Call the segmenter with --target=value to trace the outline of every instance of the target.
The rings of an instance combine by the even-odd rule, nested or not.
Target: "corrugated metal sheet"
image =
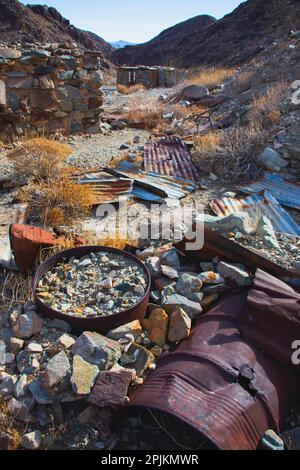
[[[215,199],[210,205],[213,211],[219,216],[227,216],[234,213],[242,211],[251,214],[249,215],[258,219],[261,215],[265,215],[272,223],[275,231],[295,235],[300,236],[300,227],[287,212],[283,209],[275,198],[267,191],[262,191],[261,193],[250,196],[244,199],[229,198]]]
[[[153,372],[131,397],[127,409],[144,407],[168,413],[187,423],[222,450],[255,450],[267,428],[279,432],[285,417],[299,391],[299,380],[291,367],[287,367],[271,357],[262,353],[250,343],[241,337],[238,327],[238,318],[245,305],[248,289],[232,294],[222,299],[208,314],[202,316],[188,339],[180,344],[176,351],[162,357],[158,363],[157,369]]]
[[[257,193],[263,190],[266,190],[272,194],[278,201],[278,202],[284,206],[300,210],[300,182],[288,180],[277,174],[265,173],[264,176],[257,181],[252,183],[248,185],[237,186],[238,189],[245,193],[250,194]]]
[[[195,182],[177,178],[170,177],[150,172],[145,172],[140,170],[131,163],[123,160],[118,167],[114,169],[106,169],[105,171],[115,175],[124,176],[133,179],[135,184],[134,185],[133,193],[138,197],[145,200],[156,202],[158,202],[157,195],[162,198],[179,199],[186,197],[191,192],[195,190],[196,186]],[[140,188],[147,191],[141,191]],[[151,199],[151,192],[153,196]]]
[[[87,185],[92,189],[93,195],[92,204],[95,205],[118,202],[120,197],[125,197],[129,198],[131,196],[133,188],[133,180],[131,179],[113,176],[105,172],[93,171],[88,173],[80,173],[73,176],[80,184]]]
[[[300,339],[300,294],[296,292],[286,284],[270,275],[258,270],[256,274],[253,288],[248,295],[246,305],[239,318],[239,328],[244,338],[249,341],[262,351],[289,366],[293,366],[291,358],[293,352],[292,348],[292,344]],[[300,364],[294,364],[294,367],[300,370]]]
[[[148,140],[144,148],[144,165],[145,171],[159,173],[159,174],[171,176],[188,180],[199,181],[199,175],[192,162],[190,152],[188,146],[178,137],[171,136],[157,140]]]

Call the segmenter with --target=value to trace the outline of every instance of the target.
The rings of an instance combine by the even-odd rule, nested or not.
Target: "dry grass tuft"
[[[192,84],[201,85],[207,88],[211,91],[216,88],[226,80],[230,78],[235,74],[235,70],[231,68],[207,68],[209,69],[192,70],[185,80],[186,85]]]
[[[250,125],[243,127],[234,127],[225,131],[221,131],[215,134],[209,134],[204,136],[200,136],[195,139],[195,143],[196,151],[194,157],[196,164],[205,172],[211,171],[223,180],[228,182],[245,181],[249,180],[258,175],[260,171],[257,166],[256,162],[256,158],[259,152],[266,143],[268,136],[267,132],[256,126]]]
[[[117,86],[117,91],[122,94],[127,95],[133,94],[141,90],[146,91],[146,89],[144,85],[140,84],[133,85],[129,87],[120,84],[118,85]]]
[[[162,110],[158,104],[156,108],[146,106],[134,108],[130,108],[130,110],[124,113],[124,118],[132,124],[137,124],[146,129],[151,130],[156,128],[161,120],[162,116]]]
[[[8,410],[7,403],[3,402],[0,405],[0,432],[2,432],[6,434],[10,437],[11,441],[10,447],[9,450],[15,450],[19,448],[20,442],[21,437],[19,432],[15,426],[15,423],[13,418],[9,412]]]
[[[90,213],[93,195],[91,188],[71,181],[67,175],[61,175],[61,179],[56,179],[52,181],[41,183],[30,184],[20,190],[20,198],[22,202],[27,202],[33,209],[38,211],[42,222],[45,225],[51,226],[68,223],[81,216],[86,216]]]
[[[281,109],[281,104],[284,97],[288,91],[289,87],[287,82],[282,81],[270,87],[264,95],[257,98],[252,102],[252,108],[248,115],[249,121],[262,128],[267,129],[275,125],[278,125],[280,122],[282,114]]]
[[[21,141],[19,144],[13,151],[8,154],[8,157],[13,163],[16,175],[23,180],[39,182],[40,180],[49,181],[58,176],[63,167],[63,161],[72,153],[72,149],[68,146],[52,140],[42,137]]]
[[[244,72],[243,72],[237,77],[236,82],[236,90],[238,93],[242,93],[252,88],[253,85],[257,74],[253,71],[246,71]]]

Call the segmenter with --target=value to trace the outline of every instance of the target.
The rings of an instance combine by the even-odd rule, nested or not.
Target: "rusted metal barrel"
[[[33,282],[33,289],[38,312],[45,316],[53,319],[56,318],[63,320],[71,324],[75,332],[90,331],[94,331],[105,334],[110,330],[130,322],[143,319],[145,315],[149,301],[151,280],[150,274],[144,263],[135,256],[125,251],[109,247],[101,246],[85,246],[63,251],[49,258],[41,264],[35,275]],[[118,254],[133,261],[144,270],[146,281],[146,291],[144,296],[139,303],[132,307],[119,313],[107,316],[101,316],[94,318],[80,318],[63,313],[53,309],[45,304],[38,296],[36,292],[38,285],[44,274],[57,264],[72,257],[80,258],[91,253],[96,253],[101,251]],[[94,289],[97,290],[97,284]]]
[[[221,301],[208,313],[202,316],[189,338],[181,343],[177,350],[162,357],[156,369],[132,396],[125,412],[133,413],[144,408],[155,410],[172,415],[198,431],[201,436],[223,450],[256,450],[265,431],[271,429],[279,432],[288,411],[299,391],[299,379],[294,370],[268,355],[264,354],[249,342],[243,339],[238,328],[238,318],[246,303],[248,288],[242,292],[232,293]]]

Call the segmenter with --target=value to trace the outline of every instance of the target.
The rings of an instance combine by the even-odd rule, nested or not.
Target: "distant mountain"
[[[133,43],[122,40],[120,40],[116,42],[112,42],[109,44],[115,48],[115,49],[119,49],[123,48],[127,46],[135,46],[136,44],[137,43]]]
[[[27,42],[77,42],[79,46],[86,49],[95,50],[102,52],[104,58],[109,62],[113,47],[100,37],[93,33],[81,30],[72,25],[69,20],[66,19],[54,8],[43,5],[29,5],[25,6],[16,0],[0,0],[0,40],[6,42],[26,41]]]
[[[125,47],[114,52],[113,57],[120,64],[136,65],[140,64],[149,65],[172,65],[187,68],[202,65],[222,65],[231,66],[244,63],[256,56],[262,50],[276,40],[287,39],[291,30],[300,30],[300,0],[249,0],[244,2],[230,14],[218,21],[213,18],[205,16],[199,16],[179,24],[163,32],[158,36],[147,43],[131,47]]]

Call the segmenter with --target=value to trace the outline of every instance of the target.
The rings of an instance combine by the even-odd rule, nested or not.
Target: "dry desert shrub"
[[[49,181],[57,177],[64,165],[64,161],[72,152],[71,148],[68,145],[62,144],[53,140],[49,140],[43,137],[38,137],[21,141],[16,148],[9,153],[8,157],[13,163],[16,176],[22,180],[29,181]]]
[[[288,91],[289,87],[287,82],[282,81],[268,88],[265,94],[253,100],[251,104],[252,108],[248,114],[249,121],[262,128],[267,129],[275,125],[278,125],[280,122],[282,114],[281,107],[282,101]]]
[[[207,69],[194,70],[189,73],[185,80],[186,85],[192,84],[199,85],[203,86],[207,88],[211,91],[218,87],[222,83],[233,76],[235,72],[235,70],[231,68],[205,68]]]
[[[117,86],[117,91],[122,94],[127,95],[133,94],[137,92],[142,90],[145,91],[146,89],[144,85],[140,84],[133,85],[129,87],[120,84],[118,85]]]
[[[257,166],[256,159],[259,152],[265,145],[268,137],[268,133],[259,127],[252,125],[241,127],[234,127],[217,133],[200,136],[195,139],[195,146],[196,150],[194,158],[199,168],[206,172],[211,171],[223,180],[228,182],[247,181],[258,175],[260,171]]]
[[[162,111],[160,106],[154,107],[149,106],[144,106],[136,107],[130,107],[130,109],[124,113],[124,118],[133,124],[137,124],[146,129],[149,130],[155,129],[158,125],[162,118]]]
[[[41,220],[44,225],[52,226],[69,223],[73,220],[81,216],[85,216],[89,214],[91,209],[93,195],[92,191],[88,186],[79,184],[70,180],[67,175],[60,175],[62,177],[46,182],[30,184],[20,190],[20,198],[22,202],[27,202],[32,209],[38,212]]]
[[[255,81],[256,73],[257,72],[251,71],[246,71],[244,72],[243,72],[237,77],[236,82],[236,90],[238,93],[242,93],[252,88],[253,85]]]

